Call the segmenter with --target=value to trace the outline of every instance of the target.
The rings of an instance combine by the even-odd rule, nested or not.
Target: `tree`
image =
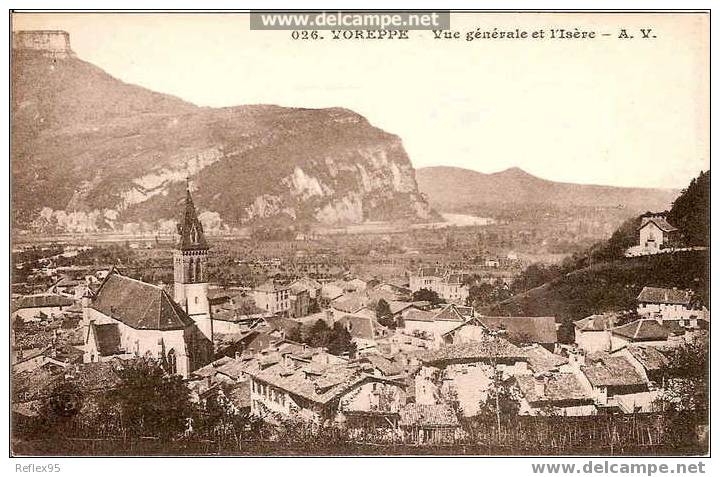
[[[429,302],[433,305],[439,304],[444,302],[435,291],[424,288],[422,288],[413,293],[412,298],[413,301],[425,301]]]
[[[689,185],[674,202],[667,216],[668,221],[680,230],[687,245],[692,246],[709,246],[710,222],[710,171],[702,172],[698,177],[693,179]]]
[[[512,417],[517,415],[519,410],[519,403],[517,394],[509,381],[504,381],[502,371],[498,369],[497,365],[494,361],[491,366],[492,373],[490,385],[487,390],[485,400],[479,403],[477,418],[481,421],[495,423],[499,432],[502,420],[507,420]]]
[[[181,377],[177,375],[168,375],[157,360],[145,358],[124,363],[123,367],[118,369],[120,383],[110,394],[110,400],[118,404],[120,408],[124,425],[130,431],[140,435],[161,435],[172,436],[180,434],[185,428],[187,419],[191,417],[192,411],[188,389],[184,384]]]
[[[336,355],[340,355],[347,353],[352,357],[354,357],[356,350],[356,346],[352,341],[352,337],[347,329],[340,323],[335,323],[333,327],[327,347],[329,353]]]
[[[376,318],[380,324],[389,328],[394,329],[396,328],[396,323],[389,305],[388,302],[381,298],[377,303],[375,309]]]
[[[63,426],[71,421],[79,412],[82,405],[83,397],[74,382],[67,380],[59,380],[51,389],[50,395],[48,399],[44,400],[39,413],[42,419],[42,428],[44,432],[61,432]]]
[[[704,339],[696,339],[671,350],[668,356],[668,363],[662,368],[665,376],[665,382],[662,393],[659,399],[661,405],[666,408],[670,407],[679,410],[707,411],[709,404],[709,356],[708,341]]]
[[[315,347],[326,347],[330,340],[331,331],[327,324],[324,320],[317,320],[310,329],[305,339],[306,343],[310,346]]]

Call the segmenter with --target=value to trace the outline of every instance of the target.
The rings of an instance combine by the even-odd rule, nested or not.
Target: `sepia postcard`
[[[596,456],[655,457],[644,473],[705,473],[701,458],[710,454],[710,11],[381,11],[289,12],[10,11],[10,64],[10,455],[15,457],[108,456]],[[534,463],[532,473],[609,473],[608,460],[561,470]],[[667,464],[656,456],[687,457]]]

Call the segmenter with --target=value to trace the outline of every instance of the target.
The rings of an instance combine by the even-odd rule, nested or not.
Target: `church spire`
[[[191,194],[190,189],[189,176],[186,185],[186,194],[184,211],[181,223],[177,224],[178,233],[180,237],[178,245],[178,250],[208,250],[209,247],[205,238],[202,224],[198,218]]]

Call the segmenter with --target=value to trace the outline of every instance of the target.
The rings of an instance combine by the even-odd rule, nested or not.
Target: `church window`
[[[177,372],[177,360],[176,355],[174,349],[171,349],[167,354],[168,372],[171,374],[176,374]]]

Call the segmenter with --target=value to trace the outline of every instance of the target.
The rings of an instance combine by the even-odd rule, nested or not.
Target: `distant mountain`
[[[440,166],[420,168],[415,172],[419,190],[426,195],[432,207],[444,212],[461,211],[471,207],[495,207],[499,205],[532,205],[624,207],[630,211],[667,210],[679,192],[675,190],[635,188],[589,185],[555,182],[536,177],[518,168],[512,168],[498,173],[486,174],[462,168]]]
[[[327,224],[356,223],[368,220],[426,220],[434,215],[418,191],[413,168],[399,138],[371,125],[365,118],[351,111],[339,108],[313,110],[264,105],[204,109],[174,97],[119,81],[93,65],[77,58],[70,48],[68,35],[61,32],[32,32],[13,36],[11,135],[13,226],[37,231],[172,230],[177,203],[182,199],[188,173],[205,228],[234,228],[243,224],[312,222]]]

